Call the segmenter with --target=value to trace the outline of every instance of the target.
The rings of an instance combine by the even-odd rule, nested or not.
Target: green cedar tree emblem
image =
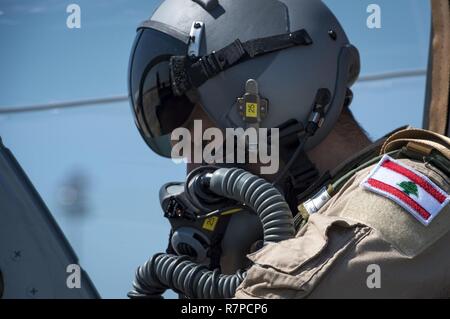
[[[418,190],[418,188],[416,184],[410,181],[404,181],[397,185],[400,186],[403,190],[403,192],[410,196],[411,195],[415,195],[413,196],[419,197]]]

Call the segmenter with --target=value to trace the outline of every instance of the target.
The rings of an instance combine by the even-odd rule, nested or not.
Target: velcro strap
[[[205,56],[201,58],[196,62],[190,65],[187,69],[191,82],[192,86],[199,87],[209,79],[215,76],[225,70],[238,63],[247,53],[239,39],[233,42],[233,43],[218,51]]]
[[[303,29],[292,33],[288,33],[281,35],[273,36],[265,38],[257,39],[245,42],[243,45],[248,55],[252,58],[259,55],[273,52],[300,45],[308,45],[312,44],[312,40],[306,31]]]
[[[191,63],[185,63],[186,70],[172,70],[172,75],[175,80],[173,84],[176,85],[181,84],[174,89],[175,94],[180,95],[185,93],[188,88],[200,86],[210,79],[222,72],[240,63],[258,56],[300,45],[311,45],[313,42],[306,30],[301,30],[290,33],[251,40],[243,43],[238,39],[229,45],[223,48],[218,51],[202,57],[196,61]],[[182,57],[172,57],[173,60],[180,60]],[[188,86],[186,79],[190,82]],[[182,64],[173,64],[179,66]],[[179,71],[181,75],[177,74]],[[177,80],[182,79],[182,81]]]
[[[187,69],[188,58],[185,56],[172,56],[169,63],[172,85],[173,93],[178,96],[181,96],[191,89],[192,85],[188,75],[186,71]]]

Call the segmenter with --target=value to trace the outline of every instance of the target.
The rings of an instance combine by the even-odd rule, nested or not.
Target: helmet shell
[[[306,124],[312,111],[317,91],[322,88],[327,88],[332,96],[323,125],[308,142],[307,148],[312,148],[325,138],[335,124],[343,107],[346,90],[356,79],[359,73],[359,53],[350,43],[338,20],[323,2],[318,0],[219,0],[219,5],[208,11],[202,6],[191,0],[166,0],[156,10],[150,20],[172,27],[185,34],[189,34],[193,21],[203,21],[205,26],[200,55],[205,55],[221,49],[237,39],[244,41],[292,32],[305,28],[314,43],[309,46],[298,46],[260,56],[237,65],[221,73],[198,88],[198,99],[205,111],[220,128],[234,128],[247,126],[240,117],[236,101],[245,94],[245,84],[248,79],[254,79],[258,82],[260,95],[269,101],[269,109],[267,117],[260,123],[261,127],[271,128],[277,127],[291,119]],[[155,43],[148,45],[159,45]]]

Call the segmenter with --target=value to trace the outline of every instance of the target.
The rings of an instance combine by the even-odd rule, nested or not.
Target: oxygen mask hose
[[[167,254],[157,254],[144,264],[138,268],[133,285],[134,290],[128,293],[129,298],[161,298],[166,289],[171,289],[189,298],[232,298],[237,288],[245,278],[246,273],[243,269],[232,275],[223,275],[217,270],[211,271],[206,266],[193,263],[185,256],[179,256]],[[202,176],[203,186],[216,195],[226,198],[235,200],[247,206],[256,212],[263,226],[264,238],[264,243],[274,243],[293,238],[295,231],[292,214],[288,205],[281,193],[271,184],[263,179],[244,170],[235,168],[221,168]]]

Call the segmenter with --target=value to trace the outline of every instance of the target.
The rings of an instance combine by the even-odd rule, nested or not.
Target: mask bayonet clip
[[[257,81],[253,79],[249,79],[246,83],[244,96],[237,100],[238,104],[239,112],[243,121],[247,124],[247,128],[252,127],[258,130],[260,126],[260,122],[267,117],[269,103],[267,99],[262,98],[259,94],[259,89]],[[249,145],[250,150],[254,149],[257,145]]]
[[[259,94],[259,90],[257,81],[253,79],[249,79],[246,83],[246,92],[243,97],[239,98],[238,99],[239,114],[241,115],[243,121],[253,127],[259,127],[259,123],[267,117],[269,103],[267,99],[262,98]]]

